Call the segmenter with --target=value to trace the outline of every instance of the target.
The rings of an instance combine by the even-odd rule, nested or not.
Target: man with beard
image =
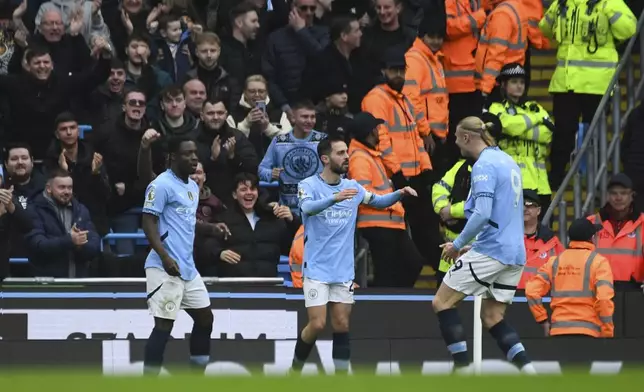
[[[122,108],[123,114],[100,127],[90,137],[95,150],[103,156],[111,190],[111,196],[107,204],[107,212],[111,229],[116,233],[132,233],[138,230],[140,218],[136,215],[125,213],[132,208],[139,208],[143,203],[143,196],[146,184],[140,181],[134,168],[137,164],[138,156],[142,137],[149,124],[145,118],[146,108],[146,96],[141,90],[133,90],[124,95],[122,102]],[[130,255],[135,253],[135,240],[117,240],[114,252],[119,255]]]
[[[259,159],[254,147],[242,132],[229,126],[227,122],[228,112],[224,103],[221,99],[209,99],[203,106],[201,114],[201,122],[196,140],[199,158],[204,165],[205,171],[208,177],[206,183],[215,195],[227,205],[232,205],[233,178],[240,173],[248,173],[257,174]]]
[[[391,178],[395,189],[402,189],[408,184],[418,191],[418,198],[402,200],[414,243],[417,248],[436,271],[440,257],[440,237],[437,217],[432,209],[431,192],[429,188],[433,185],[432,167],[430,159],[416,125],[424,113],[416,111],[410,99],[402,93],[405,82],[406,65],[405,52],[402,47],[393,47],[385,51],[383,72],[386,82],[377,86],[369,92],[362,102],[363,111],[371,113],[374,117],[384,119],[385,123],[379,126],[379,139],[377,149],[381,154],[386,168],[392,174]]]
[[[152,124],[152,128],[161,134],[161,139],[152,146],[152,155],[154,172],[159,173],[163,172],[167,166],[166,163],[166,150],[168,140],[174,137],[181,136],[194,140],[198,132],[198,123],[195,117],[185,112],[186,110],[186,103],[182,88],[178,85],[170,85],[163,90],[160,95],[162,115],[158,120]]]
[[[261,73],[260,59],[261,55],[257,50],[260,46],[256,45],[255,39],[260,26],[257,9],[254,4],[248,1],[241,2],[231,10],[230,17],[232,24],[232,34],[222,36],[222,49],[221,64],[238,82],[243,82],[249,76]]]
[[[33,204],[27,211],[33,224],[33,229],[26,235],[25,240],[30,250],[30,262],[33,272],[33,276],[45,276],[62,278],[71,277],[88,277],[88,263],[100,254],[100,238],[94,227],[90,214],[86,207],[73,197],[73,181],[69,173],[63,170],[57,169],[51,173],[44,192],[35,197]]]
[[[349,318],[354,301],[353,297],[355,272],[354,267],[354,248],[356,221],[359,207],[363,204],[383,210],[393,205],[406,195],[417,196],[416,191],[409,187],[383,195],[378,195],[368,191],[355,180],[349,180],[341,177],[348,172],[349,162],[348,147],[342,139],[324,139],[317,146],[319,158],[324,166],[322,173],[313,175],[300,182],[298,188],[298,196],[305,233],[303,288],[308,316],[308,323],[298,336],[292,367],[295,372],[301,371],[313,347],[318,336],[325,328],[327,317],[327,304],[330,303],[331,321],[334,329],[332,353],[336,374],[348,373],[350,356]]]

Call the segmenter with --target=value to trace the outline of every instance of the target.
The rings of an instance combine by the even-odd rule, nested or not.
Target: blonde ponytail
[[[491,134],[491,132],[495,127],[494,123],[490,122],[484,123],[479,117],[473,116],[469,116],[460,121],[457,127],[465,131],[475,133],[479,135],[485,143],[489,146],[496,146],[497,144],[495,138]]]

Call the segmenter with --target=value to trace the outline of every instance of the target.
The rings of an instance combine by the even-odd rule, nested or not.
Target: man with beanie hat
[[[418,36],[406,54],[407,69],[405,87],[402,92],[409,97],[417,113],[422,113],[417,122],[418,130],[424,142],[424,147],[432,156],[433,165],[436,176],[442,176],[448,168],[452,166],[460,156],[454,143],[450,147],[445,144],[448,132],[448,120],[449,116],[448,107],[449,100],[442,62],[443,56],[441,50],[446,32],[446,14],[440,7],[425,8],[424,16],[418,28]],[[440,141],[436,153],[434,150],[436,146],[436,140]]]
[[[614,295],[612,269],[607,259],[599,254],[593,243],[595,236],[603,227],[583,218],[574,220],[569,228],[568,233],[570,240],[569,248],[558,256],[550,258],[547,263],[542,266],[534,277],[527,282],[526,295],[530,309],[536,321],[542,325],[546,336],[577,336],[597,338],[612,338],[614,334],[613,316],[614,308],[613,300]],[[548,319],[548,314],[542,303],[542,298],[550,291],[552,299],[550,306],[552,311],[551,320]]]
[[[347,129],[352,117],[348,110],[348,87],[341,76],[333,74],[327,79],[322,91],[325,98],[316,107],[316,122],[315,129],[328,135],[334,138],[342,138],[348,145],[350,140]]]
[[[440,257],[440,238],[438,217],[432,209],[431,190],[434,180],[430,159],[416,126],[423,113],[416,111],[410,99],[402,93],[405,83],[406,63],[404,47],[395,46],[385,50],[382,71],[386,82],[376,86],[366,95],[362,103],[362,110],[384,120],[384,124],[378,126],[379,134],[377,150],[381,153],[381,157],[396,189],[402,189],[408,184],[418,191],[418,197],[404,199],[403,203],[414,243],[427,262],[436,270]]]
[[[357,227],[360,234],[369,244],[374,267],[374,279],[371,287],[413,287],[424,262],[422,257],[408,235],[404,218],[403,204],[399,202],[383,210],[374,208],[367,205],[361,205],[358,210]],[[375,118],[371,113],[361,112],[354,117],[349,129],[349,134],[352,139],[349,148],[349,165],[348,178],[358,181],[366,190],[376,194],[386,194],[393,191],[386,169],[381,157],[381,153],[376,150],[379,138],[378,126],[383,124],[384,120]]]

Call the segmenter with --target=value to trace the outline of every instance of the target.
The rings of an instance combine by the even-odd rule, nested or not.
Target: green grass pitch
[[[355,392],[442,391],[497,391],[502,390],[526,392],[549,392],[582,390],[589,391],[641,390],[644,383],[644,370],[624,372],[618,375],[596,375],[580,374],[545,376],[380,376],[369,375],[335,376],[306,376],[274,377],[266,376],[244,377],[204,377],[185,375],[178,375],[156,378],[106,376],[83,374],[76,374],[66,371],[51,373],[46,371],[16,372],[4,370],[0,375],[0,383],[3,391],[20,392],[63,391],[68,392],[124,392],[128,391],[147,392],[178,392],[221,391],[284,392],[292,390],[311,392],[329,392],[350,391]]]

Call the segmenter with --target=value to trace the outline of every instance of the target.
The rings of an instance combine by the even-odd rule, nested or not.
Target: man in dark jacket
[[[223,101],[215,99],[206,101],[203,108],[199,132],[196,138],[199,158],[204,164],[204,168],[208,179],[206,183],[215,195],[227,205],[231,205],[233,187],[232,180],[238,173],[256,173],[258,169],[259,159],[254,147],[249,141],[239,130],[229,127],[226,121],[228,113]]]
[[[16,235],[21,236],[32,230],[32,224],[26,212],[18,200],[13,194],[13,187],[6,189],[3,188],[3,178],[0,173],[0,282],[9,275],[9,260],[13,244],[12,238]]]
[[[255,174],[243,173],[236,176],[233,182],[235,189],[233,195],[235,203],[220,215],[219,219],[228,227],[230,234],[225,239],[218,241],[219,246],[210,249],[214,260],[219,260],[218,270],[221,277],[275,277],[277,273],[277,265],[282,254],[288,254],[292,240],[300,224],[299,219],[293,216],[289,207],[276,205],[269,206],[258,203],[259,181]]]
[[[31,208],[27,211],[33,224],[33,229],[26,235],[25,239],[30,249],[30,262],[34,276],[67,277],[86,277],[88,273],[88,266],[90,261],[100,254],[100,238],[92,223],[91,217],[86,207],[73,198],[73,180],[68,172],[61,170],[56,170],[50,175],[45,192],[36,197]]]
[[[260,59],[261,53],[258,53],[258,46],[255,40],[260,26],[257,11],[254,4],[248,1],[245,1],[240,3],[232,9],[230,16],[232,24],[232,34],[222,36],[222,51],[220,63],[222,67],[228,71],[238,84],[242,84],[248,76],[261,73]]]
[[[241,96],[242,92],[241,84],[230,75],[219,63],[221,51],[221,42],[219,38],[215,33],[210,32],[206,32],[199,35],[195,41],[198,63],[196,67],[187,73],[186,80],[194,79],[198,79],[202,81],[206,87],[207,95],[210,99],[217,98],[221,99],[225,102],[227,107],[234,108],[237,104]]]
[[[329,36],[327,27],[313,24],[314,17],[317,4],[317,0],[293,0],[291,13],[289,19],[289,25],[277,30],[269,36],[262,62],[262,72],[269,82],[269,95],[281,109],[292,117],[292,111],[289,104],[300,99],[299,92],[302,80],[302,76],[308,61],[312,61],[329,43]]]
[[[96,89],[90,96],[87,103],[88,119],[87,121],[82,120],[84,124],[91,124],[94,131],[102,125],[122,116],[123,112],[123,98],[125,91],[126,72],[124,63],[115,56],[111,63],[110,75],[107,81]]]
[[[140,220],[139,215],[125,213],[131,209],[143,206],[145,189],[148,184],[139,180],[136,170],[140,145],[143,134],[148,128],[148,122],[145,117],[146,111],[146,97],[141,90],[131,90],[123,98],[122,105],[124,113],[120,116],[104,124],[92,133],[91,140],[95,150],[102,155],[111,190],[111,196],[107,204],[107,212],[112,230],[117,233],[131,233],[138,231]],[[135,240],[117,240],[115,250],[117,254],[130,255],[135,252]]]
[[[109,75],[111,52],[111,48],[105,40],[100,40],[100,45],[96,47],[97,54],[100,49],[103,54],[96,65],[83,72],[63,76],[53,74],[54,64],[48,49],[31,47],[26,56],[28,71],[17,75],[0,75],[0,94],[7,96],[11,116],[10,121],[12,125],[8,128],[12,131],[7,135],[11,141],[22,141],[29,142],[32,146],[32,151],[36,159],[42,159],[46,152],[52,139],[51,131],[55,117],[60,113],[70,109],[71,100],[75,97],[91,91],[106,80]]]
[[[55,120],[55,132],[56,140],[52,142],[44,161],[44,165],[47,172],[52,172],[57,169],[61,169],[70,173],[74,182],[79,185],[74,190],[74,195],[78,201],[87,207],[99,234],[104,237],[109,231],[109,224],[107,220],[106,205],[110,195],[111,189],[106,172],[103,167],[103,157],[95,151],[93,146],[85,140],[80,140],[78,124],[73,114],[64,111]]]

